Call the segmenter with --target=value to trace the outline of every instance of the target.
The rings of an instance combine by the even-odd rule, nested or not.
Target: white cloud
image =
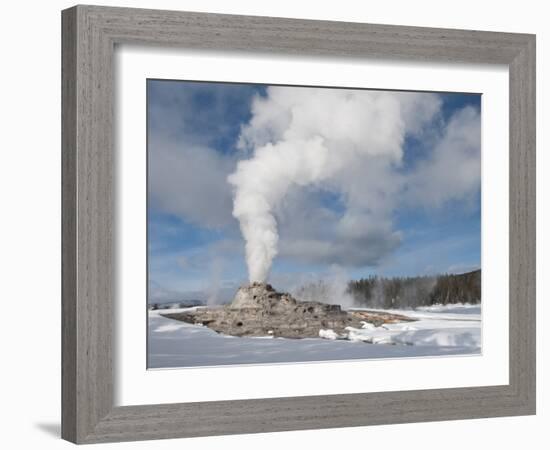
[[[445,202],[452,199],[460,199],[477,193],[480,187],[481,171],[480,145],[481,139],[481,122],[479,112],[471,107],[466,107],[455,114],[448,123],[440,140],[436,144],[429,159],[419,164],[415,171],[407,179],[405,188],[407,192],[406,198],[410,205],[418,204],[431,208],[440,206]]]
[[[344,266],[358,266],[375,265],[401,243],[401,234],[393,229],[391,221],[356,209],[350,210],[345,204],[341,207],[346,209],[341,213],[323,205],[322,198],[325,193],[315,189],[300,188],[291,190],[280,207],[275,210],[280,238],[278,256],[305,263],[322,264],[336,264]]]
[[[206,146],[195,145],[184,139],[176,141],[151,136],[149,144],[149,198],[153,207],[180,217],[195,224],[212,228],[219,228],[231,224],[234,220],[231,215],[232,203],[231,189],[226,180],[227,176],[234,169],[235,161]]]

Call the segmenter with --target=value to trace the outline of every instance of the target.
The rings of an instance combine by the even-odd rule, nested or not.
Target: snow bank
[[[331,329],[325,330],[326,329],[323,329],[319,330],[319,337],[322,338],[331,340],[335,340],[338,339],[338,334],[332,330]]]
[[[373,329],[362,329],[348,328],[348,339],[352,341],[360,341],[368,343],[378,344],[429,346],[456,347],[464,347],[481,348],[481,338],[480,327],[470,326],[469,327],[453,326],[454,324],[447,322],[443,324],[431,321],[416,322],[418,329],[410,326],[399,327],[400,324],[389,325]]]
[[[161,311],[149,311],[148,332],[148,368],[166,368],[271,363],[327,361],[360,359],[391,358],[479,354],[481,347],[481,317],[475,314],[450,312],[421,311],[403,311],[403,314],[421,316],[419,321],[377,327],[365,321],[360,329],[352,328],[346,330],[348,340],[344,340],[332,330],[321,330],[319,338],[301,339],[267,338],[232,337],[219,334],[207,327],[180,322],[160,316]]]
[[[481,346],[481,328],[480,305],[468,305],[437,305],[408,311],[394,310],[390,312],[400,313],[416,319],[418,321],[384,325],[377,327],[364,321],[361,329],[348,327],[346,338],[354,342],[363,342],[373,344],[407,345],[422,346],[453,347],[468,347],[479,350]]]

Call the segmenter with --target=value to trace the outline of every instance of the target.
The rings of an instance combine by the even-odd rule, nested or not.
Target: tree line
[[[400,277],[385,277],[371,276],[357,280],[353,280],[348,283],[347,291],[352,297],[356,305],[361,307],[382,308],[386,309],[395,308],[412,308],[437,304],[472,303],[481,303],[481,269],[463,274],[445,274],[434,276]]]

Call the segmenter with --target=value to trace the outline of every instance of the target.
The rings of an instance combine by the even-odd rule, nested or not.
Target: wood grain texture
[[[535,168],[536,150],[535,40],[533,38],[519,53],[509,65],[510,79],[510,153],[509,157],[510,177],[510,218],[509,222],[510,242],[510,279],[509,283],[510,299],[510,384],[518,390],[517,396],[525,402],[525,406],[535,411],[536,375],[536,315],[535,311],[536,301],[536,172]]]
[[[62,78],[63,260],[62,319],[63,387],[62,436],[71,442],[84,443],[261,432],[531,414],[535,413],[535,39],[533,35],[319,21],[86,6],[77,6],[63,12]],[[113,331],[112,316],[114,309],[114,196],[113,163],[115,158],[113,114],[113,46],[120,43],[179,47],[191,49],[345,58],[378,58],[420,61],[507,64],[510,72],[510,384],[502,386],[231,401],[113,407]]]
[[[62,35],[64,36],[62,44],[62,221],[62,436],[72,441],[76,441],[76,412],[77,408],[76,395],[76,361],[77,357],[76,310],[77,306],[76,275],[77,260],[76,251],[76,101],[76,63],[77,59],[76,48],[76,10],[72,9],[62,15]]]
[[[63,112],[63,177],[63,215],[69,226],[63,230],[63,280],[68,288],[62,292],[63,316],[62,349],[63,371],[63,401],[71,405],[62,416],[62,437],[78,442],[92,433],[97,423],[111,411],[113,403],[112,342],[113,266],[113,215],[112,78],[112,43],[107,35],[97,28],[84,9],[74,8],[64,13],[63,22],[63,81],[64,85]]]

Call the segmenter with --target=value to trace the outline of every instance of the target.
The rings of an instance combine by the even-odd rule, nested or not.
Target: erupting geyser
[[[257,96],[252,105],[252,116],[249,123],[242,128],[238,146],[250,153],[250,158],[238,162],[236,169],[227,179],[234,189],[233,216],[238,219],[245,242],[246,258],[250,282],[263,282],[267,280],[273,259],[278,254],[279,234],[276,212],[291,189],[310,186],[328,188],[331,192],[342,195],[345,211],[341,220],[341,229],[348,229],[350,224],[368,224],[359,232],[364,235],[370,231],[373,223],[384,224],[388,222],[388,208],[384,201],[364,202],[364,191],[358,192],[348,174],[350,169],[371,160],[374,167],[392,167],[401,163],[405,136],[434,114],[439,104],[432,96],[374,91],[350,91],[335,89],[306,89],[290,91],[282,88],[269,87],[265,96]],[[379,192],[380,200],[386,199],[387,188],[375,183],[374,198]],[[334,263],[329,256],[325,262],[329,264]]]

